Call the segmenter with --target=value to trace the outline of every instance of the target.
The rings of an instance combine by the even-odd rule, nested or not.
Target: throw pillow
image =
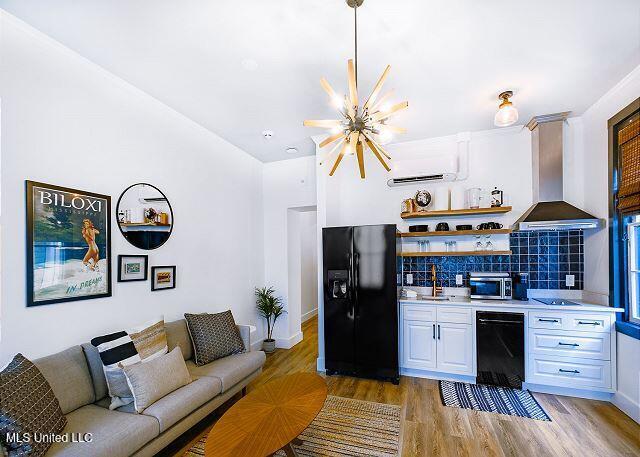
[[[5,369],[0,372],[0,435],[9,455],[28,455],[34,457],[43,456],[52,444],[48,442],[39,442],[33,438],[37,435],[60,434],[68,422],[62,412],[60,405],[48,382],[36,366],[21,354],[17,354]],[[15,435],[22,438],[28,433],[32,438],[29,442],[20,443],[5,438]]]
[[[134,399],[125,377],[123,368],[130,365],[141,362],[146,362],[167,353],[168,349],[163,316],[136,327],[126,330],[93,338],[90,343],[98,349],[102,363],[111,402],[109,408],[113,410],[121,406],[132,403]]]
[[[129,386],[133,394],[135,410],[139,413],[161,398],[185,385],[189,384],[192,380],[185,363],[180,347],[176,347],[170,352],[145,363],[136,364],[124,367],[124,372]]]
[[[220,358],[245,351],[244,344],[234,320],[232,313],[229,310],[221,313],[211,314],[206,313],[198,314],[185,314],[188,330],[193,344],[195,364],[199,366],[204,365]]]

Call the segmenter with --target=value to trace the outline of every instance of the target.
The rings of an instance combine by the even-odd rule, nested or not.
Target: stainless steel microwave
[[[484,299],[507,300],[512,298],[512,280],[509,273],[487,272],[472,272],[469,274],[470,296],[473,299]]]

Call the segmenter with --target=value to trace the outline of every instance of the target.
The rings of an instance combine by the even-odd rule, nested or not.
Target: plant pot
[[[265,339],[263,342],[262,347],[264,352],[267,353],[271,353],[275,351],[275,339]]]

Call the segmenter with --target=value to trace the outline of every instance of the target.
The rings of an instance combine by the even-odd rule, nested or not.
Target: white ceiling
[[[302,127],[303,119],[336,117],[318,82],[323,75],[339,90],[346,90],[346,62],[353,52],[353,15],[342,0],[0,0],[1,7],[111,72],[143,90],[261,160],[273,161],[315,153],[310,137],[322,131]],[[359,12],[359,87],[367,93],[387,63],[393,66],[386,87],[396,89],[397,101],[409,100],[410,108],[393,122],[411,129],[400,141],[492,128],[498,92],[511,88],[523,123],[534,115],[570,110],[578,116],[640,62],[640,0],[547,0],[525,1],[501,0],[367,0]],[[265,141],[260,133],[267,128],[276,132],[272,140]],[[288,146],[298,147],[298,155],[284,153]]]

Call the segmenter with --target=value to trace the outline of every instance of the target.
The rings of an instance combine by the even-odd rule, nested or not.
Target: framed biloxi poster
[[[27,209],[27,306],[34,306],[111,296],[111,251],[110,246],[111,200],[110,196],[103,195],[36,182],[26,181]]]

